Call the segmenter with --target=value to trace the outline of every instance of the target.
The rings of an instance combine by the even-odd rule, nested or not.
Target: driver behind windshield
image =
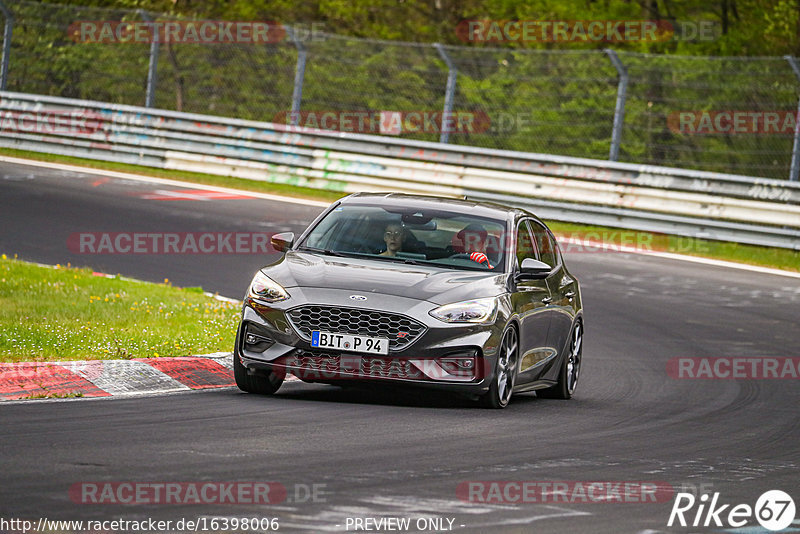
[[[469,255],[469,258],[477,263],[486,265],[489,269],[493,268],[486,254],[488,233],[486,229],[480,224],[474,223],[468,225],[456,234],[454,241],[455,244],[459,244],[464,253]]]

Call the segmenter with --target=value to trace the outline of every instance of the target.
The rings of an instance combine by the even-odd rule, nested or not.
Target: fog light
[[[452,375],[464,377],[469,377],[473,376],[473,370],[475,366],[475,357],[445,357],[437,359],[437,361],[442,368],[448,373]]]
[[[267,333],[262,331],[250,323],[246,328],[243,338],[245,349],[252,352],[263,352],[275,343]]]

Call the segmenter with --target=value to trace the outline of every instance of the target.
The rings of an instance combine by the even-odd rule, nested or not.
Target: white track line
[[[695,256],[684,255],[673,253],[648,250],[611,243],[607,243],[584,240],[573,238],[559,240],[560,243],[566,243],[594,249],[598,249],[609,250],[615,252],[636,254],[661,258],[701,264],[719,267],[723,267],[754,272],[762,274],[768,274],[800,279],[800,272],[795,272],[759,266]],[[569,248],[565,253],[569,256]]]
[[[677,260],[707,265],[730,268],[753,272],[787,277],[800,279],[800,273],[796,272],[739,263],[702,257],[690,256],[664,252],[638,252],[645,255],[650,255],[661,258]]]
[[[235,189],[145,176],[141,175],[56,163],[45,162],[5,156],[0,156],[0,162],[54,169],[80,173],[92,174],[123,179],[188,188],[202,188],[208,190],[234,194],[238,194],[273,201],[310,206],[325,207],[330,206],[329,202],[317,201]],[[730,268],[762,274],[774,275],[800,279],[800,273],[721,260],[663,252],[644,251],[630,247],[623,247],[599,243],[593,246],[613,249],[617,251],[718,267]]]
[[[80,173],[99,175],[116,178],[186,188],[197,188],[224,193],[241,195],[280,202],[298,204],[309,206],[328,207],[331,202],[326,202],[255,192],[202,184],[152,177],[136,174],[57,163],[45,162],[5,156],[0,156],[0,162],[54,169]]]

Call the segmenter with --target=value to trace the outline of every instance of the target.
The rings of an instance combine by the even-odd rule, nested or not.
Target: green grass
[[[109,278],[92,275],[91,269],[79,269],[68,266],[45,267],[8,258],[4,254],[0,258],[0,362],[50,361],[184,356],[232,350],[239,311],[239,305],[219,301],[204,294],[200,288],[173,288],[166,279],[162,285],[119,277]]]
[[[31,394],[25,397],[21,397],[17,400],[51,399],[78,398],[84,397],[82,392],[55,393],[46,391],[42,393]],[[45,390],[48,388],[44,388]]]
[[[637,239],[652,243],[655,250],[677,253],[794,271],[800,271],[800,251],[681,237],[638,231],[625,230],[552,221],[547,221],[554,232],[582,235],[591,232],[602,232],[607,234],[615,232],[625,232],[628,236],[635,232]],[[25,151],[0,148],[0,155],[71,164],[101,169],[106,169],[204,184],[331,202],[344,196],[340,193],[303,187],[197,173],[153,168],[149,167]]]

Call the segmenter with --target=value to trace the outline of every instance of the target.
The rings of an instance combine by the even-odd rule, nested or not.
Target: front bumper
[[[493,324],[448,324],[435,319],[427,313],[438,306],[429,302],[389,295],[371,295],[366,303],[352,302],[343,307],[341,302],[348,302],[349,291],[316,288],[313,301],[306,300],[301,292],[293,287],[291,300],[270,304],[245,297],[237,343],[238,349],[236,355],[244,366],[254,371],[265,370],[294,375],[307,382],[337,382],[348,380],[356,382],[393,383],[428,387],[470,394],[481,394],[487,392],[491,382],[505,318],[501,311]],[[411,343],[398,350],[390,349],[388,355],[380,356],[315,348],[298,330],[287,316],[289,310],[306,305],[354,308],[402,314],[424,324],[426,330]],[[460,363],[471,357],[475,363],[471,373],[460,370],[451,373],[452,367],[444,368],[454,359]]]

